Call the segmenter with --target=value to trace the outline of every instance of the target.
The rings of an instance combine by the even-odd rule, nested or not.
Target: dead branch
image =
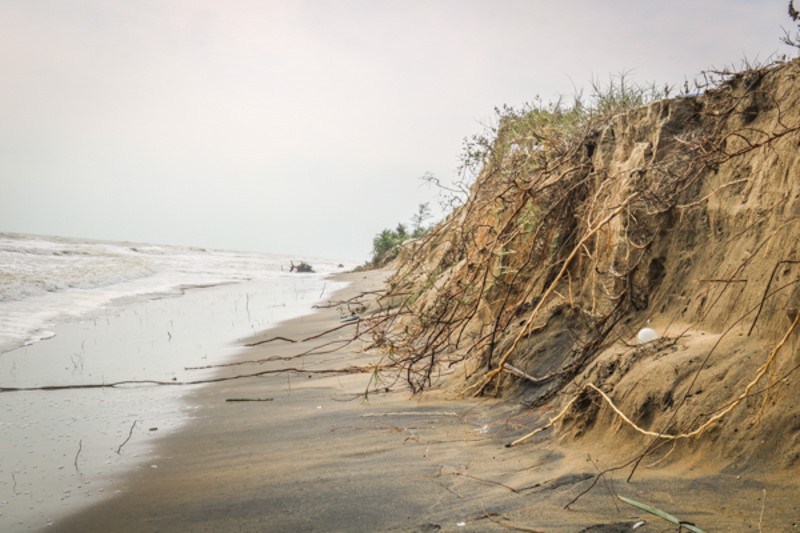
[[[323,344],[313,346],[305,351],[290,355],[278,355],[252,360],[246,360],[190,367],[184,367],[185,371],[204,370],[216,368],[224,368],[255,364],[261,364],[278,361],[289,361],[312,355],[317,355],[335,352],[344,348],[352,343],[362,339],[385,322],[397,318],[387,316],[373,322],[367,329],[362,331],[358,327],[352,336],[346,339],[333,340]],[[278,339],[282,339],[292,343],[301,343],[319,338],[344,326],[339,326],[336,328],[299,340],[294,340],[283,337],[277,337],[255,344],[260,344]],[[345,324],[359,326],[362,322],[361,321]],[[369,348],[364,349],[366,352]]]
[[[331,301],[325,304],[317,304],[311,307],[317,309],[327,309],[344,306],[348,307],[351,305],[363,305],[365,299],[370,299],[373,297],[377,297],[386,293],[385,289],[378,289],[380,290],[364,291],[345,300]]]
[[[82,450],[82,440],[83,439],[79,440],[79,445],[74,460],[74,465],[75,469],[79,474],[79,469],[78,462],[79,456]]]
[[[760,301],[756,315],[748,331],[747,335],[750,336],[761,314],[763,307],[768,295],[770,287],[773,281],[779,267],[783,264],[800,264],[800,261],[796,260],[782,260],[777,262],[770,276],[763,295]]]
[[[508,529],[530,533],[544,533],[542,530],[530,528],[524,526],[520,526],[512,523],[508,521],[496,518],[486,511],[482,505],[482,509],[486,518],[495,523],[499,525]]]
[[[507,444],[506,447],[513,447],[526,441],[538,434],[549,429],[562,419],[577,400],[580,394],[576,394],[567,404],[562,410],[562,411],[553,418],[545,425],[539,428],[535,429],[529,433]]]
[[[290,343],[301,343],[317,339],[329,334],[350,326],[356,325],[358,321],[353,322],[348,322],[329,329],[320,333],[309,336],[302,339],[292,339],[282,336],[278,336],[263,340],[245,344],[246,347],[253,347],[273,342],[279,340]]]
[[[118,455],[122,453],[121,452],[122,448],[126,445],[129,440],[131,439],[133,431],[138,421],[134,420],[129,430],[128,436],[127,437],[120,445],[117,449],[116,452]]]
[[[497,368],[489,372],[476,384],[465,389],[464,394],[474,389],[474,396],[479,395],[488,384],[499,374],[509,358],[515,351],[520,341],[526,334],[541,309],[565,274],[571,262],[581,250],[583,244],[593,237],[600,229],[617,216],[637,197],[639,193],[633,193],[615,209],[585,234],[566,259],[561,269],[542,296],[512,344],[502,357]]]
[[[270,402],[274,400],[273,398],[226,398],[225,402]]]
[[[453,475],[459,477],[463,477],[475,480],[483,483],[502,487],[518,495],[520,491],[512,487],[502,483],[492,480],[482,478],[465,473],[459,472],[454,472]]]
[[[533,383],[542,383],[548,381],[557,375],[554,373],[550,373],[544,376],[540,377],[535,377],[528,374],[518,369],[507,363],[503,366],[503,370],[511,374],[522,378]]]
[[[264,376],[274,374],[294,373],[299,374],[352,374],[388,370],[388,366],[365,365],[367,366],[350,366],[334,369],[311,369],[291,367],[268,370],[247,374],[186,381],[133,380],[127,380],[105,383],[58,385],[29,387],[0,387],[0,393],[35,391],[46,391],[118,388],[143,385],[160,386],[183,386],[209,384]]]

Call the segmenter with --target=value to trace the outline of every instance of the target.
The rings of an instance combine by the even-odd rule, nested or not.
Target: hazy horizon
[[[410,219],[420,202],[436,203],[436,193],[418,179],[429,172],[445,183],[454,180],[463,139],[480,130],[498,105],[518,106],[539,96],[548,101],[624,71],[634,82],[672,85],[677,91],[702,70],[797,52],[780,43],[781,27],[791,27],[784,0],[761,1],[587,2],[554,3],[530,1],[277,1],[147,0],[133,4],[85,0],[6,0],[0,4],[0,65],[4,76],[0,101],[0,232],[178,245],[360,260],[368,258],[374,234]]]

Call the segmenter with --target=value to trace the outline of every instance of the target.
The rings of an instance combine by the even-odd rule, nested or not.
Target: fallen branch
[[[529,528],[524,526],[519,526],[505,520],[495,518],[482,507],[482,509],[486,518],[495,523],[499,525],[508,529],[530,533],[544,533],[542,530]]]
[[[534,377],[507,363],[504,363],[503,370],[515,376],[520,377],[529,381],[533,383],[542,383],[548,381],[557,375],[554,373],[549,373],[544,376],[540,377]]]
[[[783,264],[798,264],[800,261],[796,260],[782,260],[777,262],[771,274],[762,297],[755,317],[747,334],[747,337],[751,335],[761,314],[765,302],[769,294],[769,290],[779,267]]]
[[[272,398],[226,398],[225,402],[269,402],[275,400]]]
[[[74,465],[75,469],[79,474],[79,469],[78,462],[79,456],[82,450],[82,440],[83,439],[79,440],[79,446],[74,459]]]
[[[132,433],[136,425],[137,421],[138,420],[134,420],[129,430],[129,432],[127,438],[120,445],[116,451],[117,455],[121,454],[121,450],[127,443],[131,438],[132,437]]]
[[[129,380],[105,383],[61,385],[30,387],[0,387],[0,393],[34,391],[49,391],[83,389],[95,389],[118,388],[128,386],[144,385],[163,386],[182,386],[208,384],[263,376],[273,374],[291,373],[304,374],[343,374],[370,373],[376,370],[385,370],[389,367],[382,366],[369,365],[365,366],[352,366],[336,369],[324,369],[284,368],[260,371],[255,373],[188,381]]]
[[[405,412],[398,412],[376,413],[370,413],[359,415],[364,418],[377,417],[400,416],[442,416],[455,417],[460,416],[455,412],[434,412],[412,411]]]
[[[326,343],[314,346],[305,351],[291,355],[276,355],[260,359],[236,361],[228,363],[224,363],[189,367],[184,367],[185,371],[204,370],[216,368],[224,368],[254,364],[260,364],[277,361],[288,361],[312,355],[318,355],[332,352],[341,349],[350,344],[360,339],[365,335],[372,332],[384,322],[392,317],[382,317],[379,321],[373,324],[368,328],[363,331],[358,330],[350,337],[345,339],[333,340]],[[338,326],[332,329],[300,340],[296,340],[285,337],[274,337],[270,339],[253,344],[248,344],[245,346],[253,346],[277,340],[283,340],[290,343],[300,343],[318,338],[345,326],[362,324],[363,320],[358,321]],[[320,351],[325,348],[336,344],[341,345],[325,351]]]
[[[480,478],[466,473],[454,472],[453,476],[464,477],[478,481],[484,483],[502,487],[507,489],[516,494],[520,494],[519,490],[505,484],[492,480]]]
[[[506,447],[512,447],[523,442],[544,431],[554,426],[558,421],[562,419],[575,402],[576,402],[580,394],[576,394],[567,404],[557,416],[551,419],[549,423],[542,427],[538,428],[506,445]]]
[[[300,343],[317,339],[321,337],[357,323],[356,321],[350,321],[317,334],[298,340],[281,336],[277,336],[267,339],[245,344],[246,347],[253,347],[273,342],[279,340],[290,343]]]

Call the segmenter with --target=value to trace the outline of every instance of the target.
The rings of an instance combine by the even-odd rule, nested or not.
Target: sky
[[[537,0],[0,0],[0,231],[255,251],[362,261],[368,259],[375,234],[400,222],[408,223],[421,202],[437,206],[437,190],[419,179],[429,172],[446,184],[455,180],[463,140],[491,123],[495,106],[519,106],[539,96],[548,101],[624,71],[635,82],[674,85],[677,90],[704,70],[796,51],[780,43],[781,27],[791,28],[786,0],[555,1]]]

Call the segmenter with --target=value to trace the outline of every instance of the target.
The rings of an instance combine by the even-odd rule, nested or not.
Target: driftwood
[[[129,386],[145,385],[160,386],[179,386],[196,385],[223,382],[275,374],[293,373],[302,374],[345,374],[368,373],[384,370],[386,368],[379,365],[367,365],[365,366],[348,366],[343,368],[325,369],[308,369],[291,367],[267,370],[253,373],[231,376],[185,381],[129,380],[105,383],[58,385],[29,387],[0,387],[0,393],[31,391],[49,391],[83,389],[96,389],[119,388]]]
[[[305,273],[313,273],[314,271],[313,267],[307,263],[303,261],[295,265],[293,261],[290,261],[290,272]]]
[[[273,398],[226,398],[225,402],[270,402],[274,400]]]

